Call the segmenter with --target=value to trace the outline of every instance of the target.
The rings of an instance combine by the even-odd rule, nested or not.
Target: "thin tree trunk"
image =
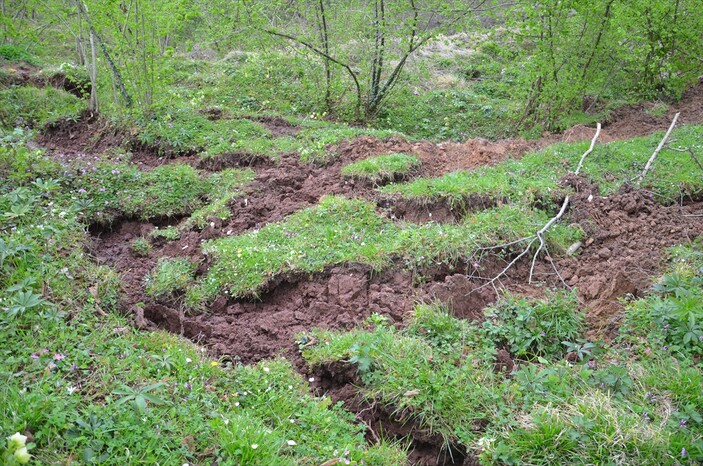
[[[97,57],[95,43],[95,38],[92,32],[90,34],[91,56],[90,72],[91,88],[90,98],[89,105],[89,109],[92,113],[96,114],[99,112],[99,108],[97,92]]]
[[[126,89],[120,72],[112,59],[105,43],[95,29],[87,13],[87,10],[81,2],[78,1],[79,13],[83,15],[89,27],[91,33],[98,42],[105,57],[112,71],[114,79],[118,87],[127,107],[131,107],[132,103],[132,98]]]

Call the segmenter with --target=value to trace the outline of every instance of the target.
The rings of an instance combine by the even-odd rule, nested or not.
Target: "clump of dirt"
[[[350,329],[375,312],[388,316],[395,322],[402,322],[403,315],[412,308],[416,292],[412,286],[412,276],[407,272],[390,272],[373,276],[367,266],[355,264],[331,268],[328,273],[293,282],[285,281],[268,293],[262,296],[260,301],[228,300],[223,297],[217,298],[206,314],[182,318],[185,336],[206,343],[216,353],[236,356],[245,363],[272,357],[282,352],[291,358],[295,357],[297,350],[294,343],[294,335],[315,328]]]
[[[47,126],[37,138],[37,144],[53,152],[60,152],[66,154],[85,154],[92,157],[86,153],[97,154],[109,149],[123,146],[128,140],[128,135],[116,128],[108,121],[85,110],[78,120],[62,119]]]
[[[212,171],[220,171],[227,168],[242,167],[248,167],[252,168],[261,167],[270,167],[274,165],[274,161],[270,158],[262,154],[257,154],[246,151],[235,151],[207,157],[203,157],[198,160],[196,164],[196,168]]]
[[[703,203],[695,202],[685,205],[664,206],[655,201],[651,193],[626,186],[616,195],[605,197],[598,196],[598,187],[580,178],[566,181],[579,191],[572,199],[573,206],[569,216],[570,220],[579,223],[587,234],[579,256],[557,260],[557,266],[567,283],[578,288],[579,296],[586,306],[588,318],[593,334],[599,336],[614,336],[623,306],[620,299],[629,296],[636,298],[643,296],[650,287],[653,276],[661,273],[665,249],[675,245],[688,243],[703,235],[701,216],[703,212]]]
[[[23,62],[18,63],[4,64],[1,67],[4,75],[7,76],[7,81],[0,84],[11,86],[21,86],[35,83],[33,83],[34,76],[41,70],[37,67]]]
[[[313,367],[311,374],[314,380],[311,384],[314,393],[318,396],[328,395],[333,403],[341,402],[345,409],[355,414],[357,421],[366,427],[366,438],[369,443],[376,443],[382,440],[410,440],[410,448],[408,454],[408,464],[420,466],[441,466],[460,465],[471,466],[479,464],[477,459],[461,445],[448,443],[440,434],[432,433],[421,427],[417,421],[406,414],[404,418],[402,413],[394,413],[388,408],[364,398],[361,387],[362,383],[355,366],[341,362],[334,362]]]

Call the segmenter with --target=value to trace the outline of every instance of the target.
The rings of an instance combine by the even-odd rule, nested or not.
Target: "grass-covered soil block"
[[[370,157],[343,167],[341,172],[344,177],[346,177],[367,182],[374,185],[378,185],[385,184],[392,181],[401,181],[408,178],[419,169],[421,162],[416,156],[402,153],[394,153],[374,157]]]
[[[259,230],[236,236],[213,240],[203,244],[203,251],[214,260],[207,275],[189,291],[191,304],[213,299],[220,294],[226,294],[233,298],[257,295],[273,280],[285,275],[321,272],[327,267],[348,262],[360,262],[379,270],[398,260],[412,267],[453,260],[470,255],[480,247],[511,241],[531,234],[548,219],[545,213],[512,206],[487,210],[467,217],[458,225],[419,224],[396,224],[378,215],[372,203],[332,196],[323,198],[318,206],[299,211],[281,222],[269,224]],[[566,247],[581,234],[577,229],[558,225],[548,239],[556,250]]]
[[[0,88],[0,130],[9,131],[16,127],[25,127],[42,128],[53,122],[63,119],[77,120],[87,107],[87,102],[63,90],[50,87],[40,88],[27,86],[25,87],[12,87],[4,89]]]
[[[582,155],[589,146],[588,142],[576,143],[557,143],[539,152],[528,154],[518,160],[510,160],[491,167],[483,167],[473,171],[458,171],[436,178],[421,178],[408,183],[391,184],[380,189],[382,193],[417,199],[443,198],[458,203],[475,195],[515,200],[533,199],[548,200],[554,192],[560,189],[559,182],[562,177],[575,170]],[[585,161],[582,173],[598,184],[602,195],[612,194],[625,184],[634,184],[663,135],[658,133],[649,136],[597,145]],[[670,203],[677,201],[682,197],[699,198],[703,193],[703,172],[694,158],[688,153],[664,149],[641,186],[651,190],[659,201]],[[702,146],[700,142],[703,137],[703,126],[687,126],[675,130],[672,135],[673,147],[692,150],[700,154]]]

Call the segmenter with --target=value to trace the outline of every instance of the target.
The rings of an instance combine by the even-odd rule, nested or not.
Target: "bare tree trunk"
[[[97,114],[99,111],[98,99],[97,94],[97,62],[95,42],[94,34],[91,31],[90,35],[91,55],[90,72],[91,90],[89,104],[89,111],[94,114]]]
[[[112,59],[105,43],[95,29],[91,22],[84,5],[80,1],[78,2],[79,14],[83,15],[89,27],[91,33],[97,41],[112,71],[114,79],[118,87],[127,107],[131,107],[132,103],[132,98],[126,89],[120,72]]]

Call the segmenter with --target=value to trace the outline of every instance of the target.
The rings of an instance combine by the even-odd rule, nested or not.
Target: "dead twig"
[[[640,175],[637,184],[640,185],[644,179],[651,168],[652,164],[664,146],[675,126],[678,119],[680,115],[680,112],[677,112],[674,117],[670,126],[662,139],[652,155],[648,161],[644,169]]]
[[[692,149],[688,147],[684,149],[673,147],[667,143],[666,147],[667,149],[678,152],[684,152],[688,153],[701,170],[703,170],[703,165],[700,161],[696,156]]]
[[[516,244],[527,241],[529,242],[522,252],[515,257],[505,268],[494,277],[479,287],[472,290],[469,294],[489,285],[495,287],[495,283],[502,277],[523,257],[529,253],[532,246],[536,241],[539,241],[539,246],[533,256],[529,275],[528,282],[532,283],[536,261],[541,251],[546,249],[545,235],[550,228],[562,218],[565,213],[570,202],[570,196],[566,195],[558,214],[552,218],[539,230],[534,235],[526,237],[507,243],[503,246]],[[597,140],[601,131],[601,124],[598,122],[596,132],[589,147],[581,157],[576,169],[573,174],[577,176],[579,175],[586,157],[593,151]],[[557,271],[557,275],[564,284],[564,281],[560,274]],[[484,249],[496,249],[496,247]],[[552,266],[556,269],[552,262]]]

